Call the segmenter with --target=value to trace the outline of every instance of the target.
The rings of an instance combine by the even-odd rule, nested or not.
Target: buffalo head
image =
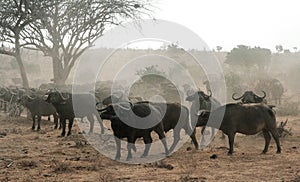
[[[265,99],[266,95],[265,91],[262,91],[264,95],[263,96],[259,96],[254,93],[255,92],[249,91],[245,91],[243,95],[239,97],[235,97],[236,93],[233,94],[232,97],[233,100],[240,100],[241,98],[241,101],[243,104],[248,103],[260,103],[264,102],[264,97]]]
[[[45,100],[49,103],[61,103],[67,101],[69,98],[70,100],[70,97],[68,93],[62,93],[56,90],[55,91],[51,91],[47,92],[45,96]]]
[[[212,95],[212,92],[208,92],[211,94],[208,95],[206,94],[202,91],[198,91],[194,93],[195,94],[189,95],[187,98],[186,96],[186,101],[193,101],[197,99],[199,99],[200,103],[204,101],[208,101]]]

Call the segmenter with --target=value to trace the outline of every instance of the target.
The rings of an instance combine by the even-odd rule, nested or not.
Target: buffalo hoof
[[[132,157],[128,157],[127,156],[126,161],[131,161],[132,159]]]
[[[71,132],[68,132],[67,136],[70,136],[71,134]]]
[[[55,125],[54,129],[57,129],[58,127],[59,126]]]
[[[64,137],[65,135],[64,131],[62,134],[61,132],[61,137]]]
[[[140,158],[143,158],[148,157],[146,156],[148,155],[144,154],[140,156],[142,157]]]
[[[268,152],[264,150],[264,152],[263,150],[261,154],[266,154]]]
[[[42,129],[38,128],[37,127],[37,131],[40,131]]]
[[[281,151],[279,150],[275,153],[280,154],[281,154]]]
[[[35,129],[35,127],[32,127],[31,130],[34,131]]]
[[[227,154],[228,156],[232,156],[234,154],[232,152],[228,152]]]

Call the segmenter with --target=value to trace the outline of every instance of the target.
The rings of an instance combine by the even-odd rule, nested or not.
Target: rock
[[[210,156],[210,159],[216,159],[218,156],[216,154],[212,154],[214,155]]]

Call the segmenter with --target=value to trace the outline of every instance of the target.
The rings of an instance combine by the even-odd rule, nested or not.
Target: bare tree
[[[53,66],[54,84],[63,85],[68,77],[70,72],[79,56],[87,49],[92,46],[92,43],[100,36],[102,36],[104,31],[107,26],[120,24],[127,19],[140,19],[142,15],[150,15],[151,1],[147,0],[87,0],[83,1],[79,0],[46,0],[42,1],[38,1],[32,5],[32,14],[37,21],[27,27],[23,36],[26,41],[28,46],[33,46],[44,53],[44,55],[52,57]]]
[[[29,15],[31,13],[28,7],[28,2],[25,0],[1,0],[0,3],[0,42],[2,43],[0,49],[0,54],[3,54],[15,57],[19,67],[23,84],[23,87],[28,88],[29,86],[28,80],[24,65],[22,60],[21,55],[22,40],[20,36],[22,31],[24,31],[25,26],[26,26],[32,22],[32,20]]]

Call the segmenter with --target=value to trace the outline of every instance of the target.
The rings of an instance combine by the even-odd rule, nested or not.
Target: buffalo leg
[[[196,129],[195,129],[190,136],[190,138],[191,138],[196,150],[200,149],[199,148],[199,145],[196,138]]]
[[[41,127],[40,126],[41,120],[41,116],[37,116],[38,122],[38,126],[37,130],[39,131]]]
[[[74,118],[70,118],[69,121],[68,128],[68,132],[67,136],[70,136],[72,132],[72,129]]]
[[[90,131],[89,132],[90,134],[93,133],[94,127],[94,120],[93,115],[88,115],[87,118],[89,120],[90,126]]]
[[[166,140],[164,132],[162,128],[163,127],[156,127],[154,131],[158,134],[159,138],[161,141],[163,145],[165,150],[165,154],[168,155],[169,154],[169,150],[168,149]]]
[[[35,128],[35,115],[33,115],[32,118],[33,121],[32,130],[36,129]]]
[[[101,134],[104,134],[104,127],[103,122],[99,115],[100,114],[96,112],[94,113],[101,127]]]
[[[192,142],[194,145],[197,151],[199,149],[199,145],[196,138],[196,129],[195,127],[193,131],[189,126],[185,126],[184,128],[186,133],[189,135],[192,141]]]
[[[169,150],[169,154],[170,153],[174,150],[176,146],[179,141],[180,137],[180,130],[176,128],[174,129],[174,133],[173,137],[174,135],[174,140],[172,145]]]
[[[222,131],[221,139],[225,139],[225,135]]]
[[[143,139],[145,144],[145,148],[144,152],[141,157],[145,157],[148,156],[149,151],[151,146],[152,140],[150,133],[149,133],[147,134],[143,137]]]
[[[60,120],[62,127],[62,131],[61,136],[64,137],[66,132],[66,119],[61,117]]]
[[[121,154],[120,149],[121,151],[121,140],[119,138],[115,137],[115,140],[117,148],[117,152],[115,158],[115,160],[120,160]]]
[[[56,114],[53,114],[55,127],[53,128],[56,129],[58,128],[58,118]]]
[[[128,152],[127,159],[126,160],[128,161],[133,158],[132,157],[131,149],[133,148],[134,142],[134,134],[133,133],[128,136],[130,137],[127,137],[127,148]]]
[[[281,148],[279,139],[279,135],[277,129],[275,128],[271,130],[270,131],[276,143],[277,147],[277,153],[280,154],[281,152]]]
[[[269,133],[266,129],[263,129],[263,133],[265,140],[265,145],[264,149],[262,153],[265,154],[267,153],[271,138],[270,134]]]
[[[235,133],[230,133],[232,134],[228,134],[229,146],[230,147],[228,153],[228,155],[232,155],[233,151],[233,147],[234,143]]]

